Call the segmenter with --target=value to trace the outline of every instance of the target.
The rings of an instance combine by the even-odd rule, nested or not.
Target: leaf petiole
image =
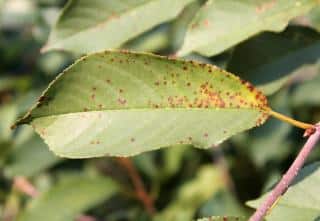
[[[271,109],[269,109],[268,112],[270,115],[280,120],[288,123],[295,126],[306,130],[312,128],[314,128],[314,125],[306,123],[299,121],[296,120],[286,116],[280,113],[276,112]]]

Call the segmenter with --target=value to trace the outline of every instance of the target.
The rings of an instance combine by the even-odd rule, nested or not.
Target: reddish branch
[[[320,138],[320,124],[317,124],[311,135],[311,130],[307,131],[307,134],[310,136],[298,155],[288,170],[283,176],[279,183],[275,187],[269,194],[264,202],[260,206],[256,211],[250,218],[249,221],[261,221],[267,214],[277,201],[287,190],[289,186],[293,181],[302,167],[313,148],[315,147]]]
[[[15,177],[13,183],[13,187],[17,190],[27,195],[32,197],[36,197],[38,195],[38,191],[36,189],[26,178],[22,177]]]
[[[129,175],[135,189],[137,198],[142,202],[148,214],[153,215],[155,212],[154,204],[153,200],[149,195],[145,189],[145,187],[139,174],[132,162],[129,158],[118,158],[118,162],[126,169]]]

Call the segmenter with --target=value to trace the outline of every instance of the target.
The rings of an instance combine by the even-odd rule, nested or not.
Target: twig
[[[137,198],[142,202],[145,208],[149,215],[154,215],[155,211],[154,203],[153,200],[148,194],[145,189],[145,187],[139,174],[135,168],[132,162],[129,158],[117,158],[119,163],[128,171],[128,173],[136,191]]]
[[[286,173],[283,176],[279,183],[275,187],[269,194],[266,199],[258,208],[254,214],[250,217],[249,221],[261,221],[264,217],[275,204],[281,196],[285,193],[289,186],[293,181],[302,167],[313,148],[315,147],[320,138],[320,124],[315,125],[315,130],[313,134],[311,134],[307,141],[290,167]]]

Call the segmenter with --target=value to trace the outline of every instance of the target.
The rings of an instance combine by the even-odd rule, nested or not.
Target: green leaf
[[[215,193],[223,188],[224,184],[223,177],[223,173],[212,165],[208,165],[200,168],[198,173],[196,177],[183,185],[179,189],[175,198],[171,204],[155,217],[155,221],[170,220],[181,221],[190,220],[194,217],[195,213],[203,203],[204,203]]]
[[[31,78],[27,76],[22,76],[17,77],[8,75],[10,76],[1,76],[0,79],[0,91],[11,90],[13,89],[19,91],[26,91],[30,86],[30,80]]]
[[[56,154],[66,157],[75,158],[94,157],[108,155],[126,156],[177,144],[192,144],[197,147],[208,148],[218,144],[234,134],[261,124],[268,118],[268,109],[266,97],[248,82],[242,81],[237,77],[214,66],[190,61],[175,60],[148,54],[106,51],[84,57],[66,70],[53,82],[40,98],[38,103],[19,123],[30,123]]]
[[[319,218],[320,210],[320,193],[319,189],[320,171],[320,163],[318,162],[305,167],[302,169],[295,181],[293,185],[289,187],[288,191],[284,194],[273,208],[266,218],[266,220],[271,221],[279,221],[288,220],[293,221],[316,220]],[[266,195],[257,200],[248,202],[247,204],[255,208],[262,202]]]
[[[248,220],[242,217],[226,216],[214,216],[212,217],[197,219],[197,221],[245,221]]]
[[[314,28],[318,31],[320,32],[320,6],[315,7],[313,10],[312,9],[308,15],[308,17],[310,21],[310,26]]]
[[[152,52],[158,51],[162,50],[170,45],[169,36],[169,26],[168,24],[164,24],[149,31],[139,36],[123,45],[122,48],[129,50],[135,51]]]
[[[320,64],[318,64],[316,68],[317,68],[318,75],[316,77],[302,83],[296,86],[293,91],[292,96],[292,104],[297,107],[298,106],[320,106],[320,101],[319,97],[320,89],[319,87],[320,83]]]
[[[280,34],[270,33],[264,33],[241,44],[235,48],[233,55],[228,65],[228,70],[238,75],[242,78],[251,82],[267,95],[272,94],[286,84],[296,72],[293,72],[305,64],[311,64],[320,59],[320,34],[308,28],[298,27],[289,27],[286,31]]]
[[[10,153],[8,157],[8,161],[4,167],[4,171],[5,175],[10,177],[19,176],[32,176],[48,168],[53,165],[62,160],[62,159],[57,157],[51,152],[47,149],[45,144],[39,137],[34,135],[29,139],[25,142],[14,148]]]
[[[79,54],[97,51],[104,49],[117,48],[127,41],[161,23],[172,19],[177,16],[184,7],[193,0],[137,0],[115,1],[110,1],[92,0],[88,2],[87,0],[70,0],[65,7],[50,35],[48,42],[44,50],[58,49],[69,50]]]
[[[183,46],[178,53],[181,55],[185,55],[193,51],[208,56],[218,54],[227,49],[262,31],[271,31],[280,32],[286,27],[290,19],[307,12],[317,4],[317,0],[302,0],[298,1],[286,0],[259,0],[255,1],[249,0],[244,0],[240,1],[236,0],[208,0],[204,6],[199,11],[197,15],[189,26],[186,38]]]
[[[188,26],[197,12],[200,8],[202,4],[200,3],[203,1],[196,0],[198,1],[194,1],[190,4],[184,8],[184,9],[176,19],[172,22],[171,27],[170,40],[174,51],[177,51],[180,47],[181,49],[188,27]]]
[[[217,215],[222,216],[226,214],[234,216],[247,216],[246,212],[240,203],[241,202],[238,202],[236,198],[231,191],[225,190],[224,189],[215,193],[208,202],[205,203],[201,208],[199,213],[204,217],[213,216],[211,215],[219,216]]]
[[[22,213],[16,221],[34,221],[38,220],[55,221],[66,221],[75,220],[76,216],[80,215],[80,213],[111,197],[117,190],[116,184],[108,178],[100,177],[92,177],[85,175],[69,175],[69,177],[65,177],[59,183],[30,202],[26,209]]]
[[[17,108],[17,106],[13,104],[9,104],[1,106],[0,107],[0,142],[2,141],[6,141],[10,140],[11,137],[13,132],[10,128],[16,119],[18,111]]]
[[[190,145],[179,145],[175,146],[171,146],[171,147],[164,150],[163,153],[163,162],[164,160],[162,171],[162,176],[164,176],[163,180],[164,179],[168,179],[177,173],[178,173],[180,168],[181,168],[184,155],[186,153],[186,149],[190,147]]]

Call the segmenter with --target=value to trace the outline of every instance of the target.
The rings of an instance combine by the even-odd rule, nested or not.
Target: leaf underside
[[[33,199],[28,205],[25,210],[22,211],[16,221],[34,221],[38,220],[55,221],[65,221],[76,220],[78,215],[96,205],[113,196],[118,190],[117,184],[115,183],[109,178],[98,176],[90,176],[86,174],[75,175],[66,173],[60,180],[60,181],[47,191],[40,194],[38,197]]]
[[[297,16],[304,14],[317,5],[317,0],[301,0],[297,1],[287,0],[258,0],[254,1],[250,0],[231,0],[227,1],[223,0],[208,0],[205,5],[201,8],[196,16],[189,26],[183,47],[180,49],[179,54],[184,55],[194,51],[206,56],[210,56],[218,54],[231,47],[245,40],[254,35],[263,31],[272,31],[279,32],[283,30],[291,19]]]
[[[271,95],[285,85],[296,74],[297,70],[304,65],[316,63],[320,57],[320,34],[314,30],[304,27],[292,26],[287,28],[284,32],[278,34],[267,32],[252,38],[236,47],[232,53],[232,57],[228,63],[227,70],[238,75],[242,78],[252,82],[257,87],[266,95]]]
[[[119,1],[83,0],[70,0],[62,12],[57,22],[50,35],[48,42],[43,51],[54,49],[59,49],[71,51],[78,54],[87,53],[109,48],[117,48],[129,40],[159,24],[174,18],[183,10],[183,8],[193,0],[123,0]],[[159,8],[165,8],[165,10],[159,11]]]
[[[214,66],[190,61],[175,60],[149,54],[145,54],[111,51],[104,51],[84,57],[67,69],[53,82],[40,98],[36,106],[22,119],[18,123],[30,123],[55,153],[64,157],[75,158],[97,157],[106,155],[121,156],[127,156],[176,144],[190,144],[202,148],[208,148],[218,144],[229,137],[239,132],[261,124],[268,118],[268,107],[266,97],[249,83],[241,80],[237,77]]]

